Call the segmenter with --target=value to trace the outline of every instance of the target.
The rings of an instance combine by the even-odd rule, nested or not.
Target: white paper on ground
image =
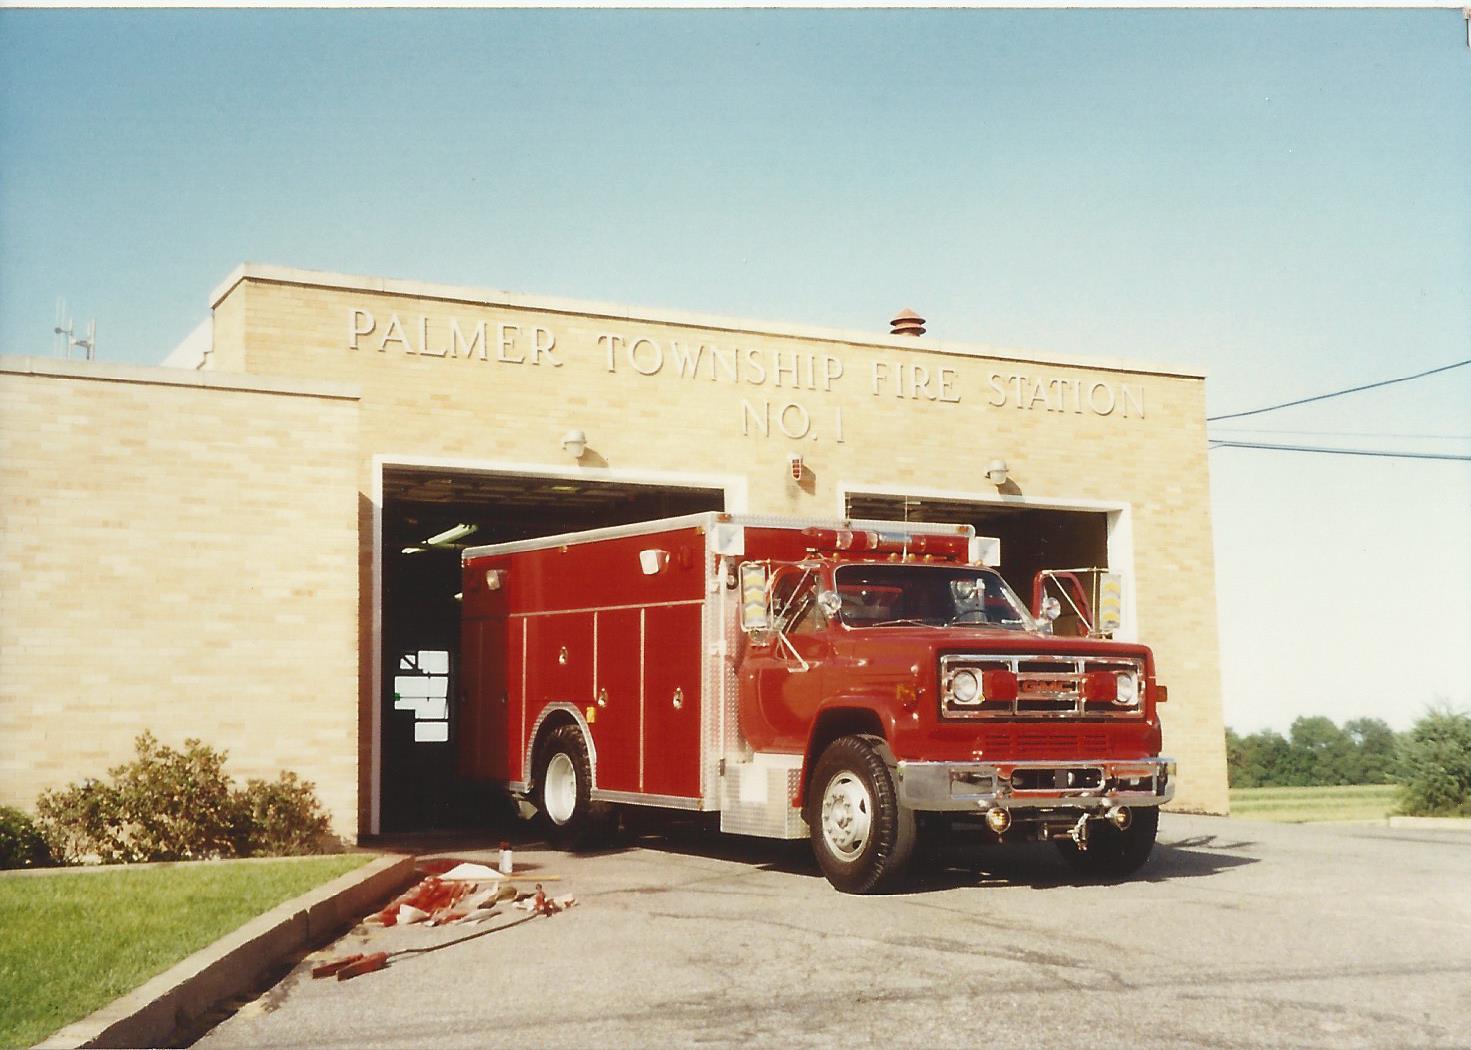
[[[443,881],[483,881],[498,880],[503,877],[497,870],[486,865],[469,862],[463,862],[438,877]]]

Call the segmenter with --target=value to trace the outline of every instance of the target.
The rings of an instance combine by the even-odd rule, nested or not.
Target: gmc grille
[[[1143,717],[1143,661],[1128,657],[1018,654],[1012,655],[958,653],[941,656],[939,671],[941,717],[967,719],[1005,718],[1010,719],[1049,719],[1094,717],[1114,719]],[[984,680],[984,671],[1005,671],[1015,675],[1016,698],[994,699],[981,696],[966,703],[951,693],[951,683],[956,672],[968,669]],[[1137,684],[1136,701],[1128,705],[1106,702],[1084,703],[1083,680],[1086,673],[1097,672],[1132,673]]]

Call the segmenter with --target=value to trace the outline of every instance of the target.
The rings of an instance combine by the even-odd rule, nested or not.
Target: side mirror
[[[770,630],[771,620],[768,589],[769,575],[767,566],[753,561],[741,564],[739,571],[741,601],[740,612],[740,623],[742,630],[751,633]]]
[[[1054,596],[1048,595],[1041,600],[1038,615],[1044,633],[1051,633],[1053,622],[1062,614],[1062,606],[1060,600]]]
[[[824,590],[817,596],[817,602],[820,609],[829,620],[836,618],[842,607],[842,599],[837,592],[830,590]]]

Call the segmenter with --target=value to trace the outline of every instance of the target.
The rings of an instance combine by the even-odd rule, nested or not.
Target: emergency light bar
[[[954,535],[920,534],[898,532],[810,527],[803,529],[809,551],[817,552],[821,551],[882,554],[915,554],[962,562],[968,559],[970,552],[969,528],[961,526]]]

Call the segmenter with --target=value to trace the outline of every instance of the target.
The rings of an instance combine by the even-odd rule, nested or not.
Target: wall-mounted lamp
[[[788,455],[788,463],[790,476],[793,481],[801,482],[805,469],[802,457],[799,454],[793,453]]]
[[[986,472],[987,479],[998,487],[1004,485],[1008,478],[1009,470],[1007,463],[1001,459],[994,459],[990,463]]]
[[[461,523],[456,525],[422,541],[424,547],[435,547],[453,544],[478,531],[478,525]]]
[[[586,452],[587,442],[585,433],[578,428],[565,432],[561,439],[561,445],[564,451],[576,460],[580,460]]]

